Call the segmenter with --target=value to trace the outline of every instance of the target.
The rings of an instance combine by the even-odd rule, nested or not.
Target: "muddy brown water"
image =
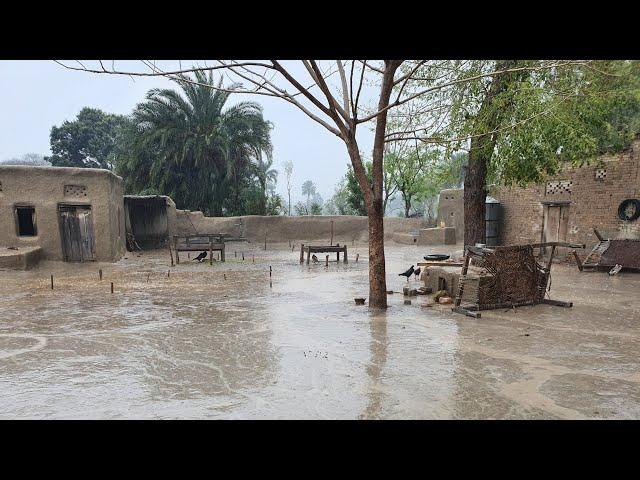
[[[355,305],[354,297],[368,297],[367,245],[349,248],[350,264],[334,263],[299,265],[299,251],[291,252],[287,245],[263,247],[243,244],[228,245],[227,262],[201,263],[186,260],[172,268],[166,251],[132,254],[117,264],[67,264],[49,261],[28,272],[0,270],[0,418],[274,418],[278,419],[477,418],[640,418],[640,275],[623,272],[612,278],[603,273],[579,273],[575,267],[553,266],[551,297],[575,302],[571,310],[544,305],[486,312],[478,320],[455,314],[446,306],[426,307],[429,297],[414,297],[408,306],[398,292],[389,296],[389,310],[381,312]],[[435,249],[394,245],[387,248],[388,288],[400,292],[407,280],[397,275]],[[54,274],[54,291],[50,287],[50,274]]]

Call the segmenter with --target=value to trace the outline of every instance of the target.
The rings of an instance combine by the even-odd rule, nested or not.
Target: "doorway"
[[[94,233],[91,206],[85,205],[70,205],[62,204],[58,206],[60,230],[61,232],[62,248],[64,261],[71,262],[78,262],[95,261],[95,256]]]

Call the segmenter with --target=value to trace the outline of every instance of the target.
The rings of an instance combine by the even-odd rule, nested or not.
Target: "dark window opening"
[[[36,236],[37,234],[36,224],[35,217],[35,207],[16,207],[16,211],[18,227],[18,236]]]

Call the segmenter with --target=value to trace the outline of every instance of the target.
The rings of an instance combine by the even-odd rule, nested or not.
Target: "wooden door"
[[[61,205],[59,208],[59,216],[63,255],[65,261],[76,262],[95,261],[94,235],[91,206],[83,206]]]
[[[569,205],[548,205],[545,209],[545,215],[544,220],[542,242],[567,242],[567,238],[569,214]],[[541,253],[546,254],[547,250],[546,248],[542,248]]]
[[[559,242],[561,211],[561,206],[554,205],[550,205],[546,208],[543,232],[543,242]]]

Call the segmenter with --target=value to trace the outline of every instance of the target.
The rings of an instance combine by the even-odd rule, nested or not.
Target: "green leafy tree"
[[[152,189],[172,197],[181,208],[197,209],[216,216],[264,212],[264,185],[274,175],[270,172],[271,148],[270,134],[271,124],[263,118],[261,106],[254,102],[242,102],[226,108],[227,103],[235,84],[221,90],[222,80],[215,82],[212,73],[196,71],[193,78],[186,75],[179,75],[176,81],[181,91],[169,89],[153,89],[146,95],[146,101],[137,106],[117,151],[118,172],[125,178],[127,191],[138,192]]]
[[[314,200],[311,204],[310,209],[310,214],[313,215],[322,215],[323,206],[322,204],[315,201]]]
[[[109,114],[97,109],[86,107],[80,111],[75,120],[63,122],[61,126],[53,126],[50,133],[50,147],[53,155],[43,158],[55,166],[96,168],[113,169],[113,152],[121,129],[126,125],[126,117],[121,115]]]
[[[304,202],[298,202],[293,206],[297,216],[309,215],[310,210]]]
[[[347,202],[348,206],[355,215],[360,215],[364,216],[367,215],[367,211],[365,203],[365,198],[359,183],[355,175],[353,168],[349,164],[348,166],[346,178]],[[372,162],[365,162],[364,166],[365,168],[367,177],[371,179],[373,174],[372,169]]]
[[[358,215],[351,207],[348,202],[349,192],[346,183],[347,183],[346,176],[342,178],[337,186],[333,195],[329,201],[325,203],[324,210],[327,215]]]
[[[616,61],[599,62],[515,60],[485,61],[456,61],[426,63],[418,72],[420,89],[433,90],[433,95],[424,96],[398,117],[401,128],[388,135],[396,140],[408,137],[441,146],[446,158],[463,149],[468,151],[467,173],[465,177],[465,245],[484,241],[484,208],[487,184],[495,182],[524,184],[538,181],[555,172],[566,162],[580,164],[594,160],[599,153],[616,150],[627,144],[638,130],[639,94],[638,62]]]
[[[270,215],[275,216],[283,214],[281,213],[286,213],[285,209],[283,205],[283,200],[281,196],[273,191],[270,191],[267,197],[266,208],[266,215]]]

